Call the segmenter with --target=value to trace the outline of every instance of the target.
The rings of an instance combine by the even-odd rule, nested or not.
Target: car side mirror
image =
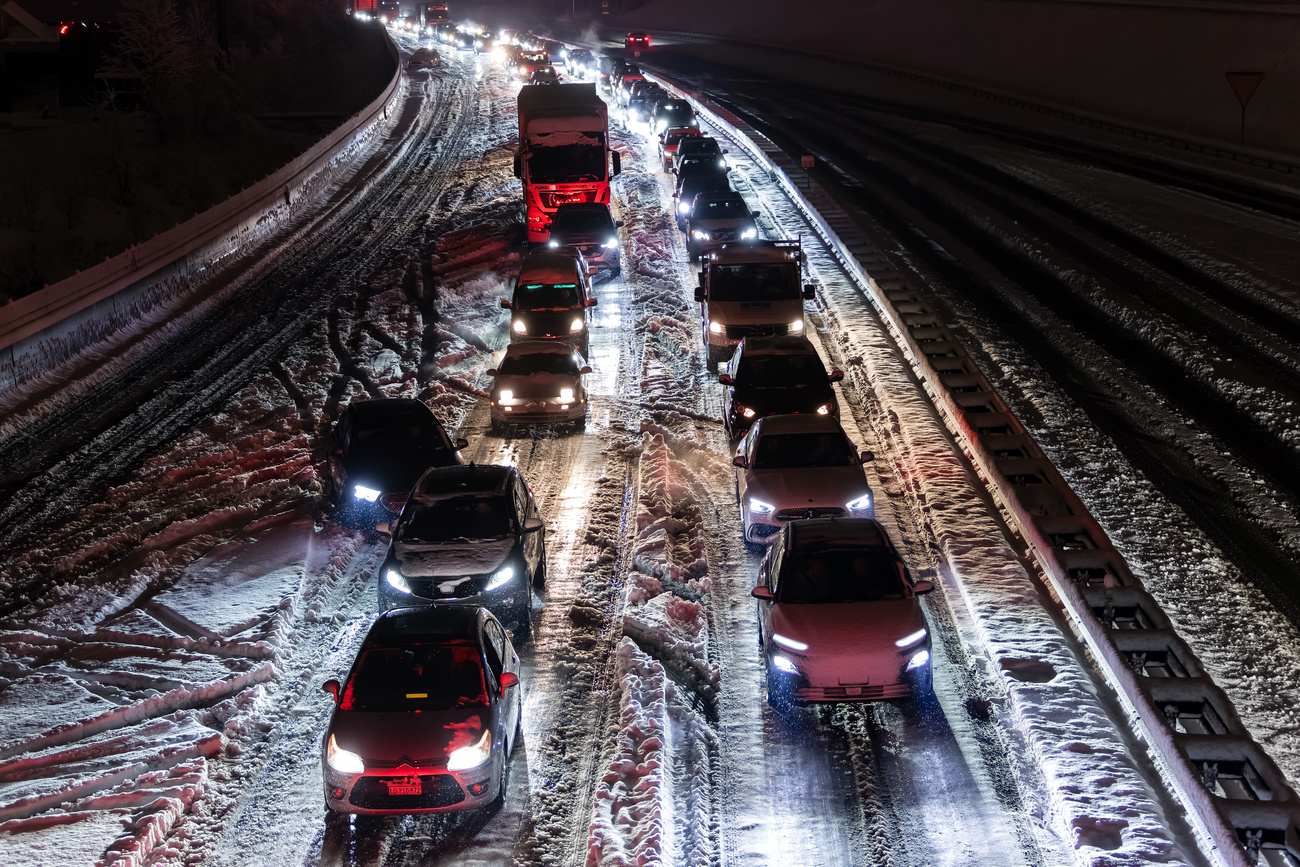
[[[915,583],[912,589],[915,594],[923,594],[931,592],[934,588],[933,582],[927,580],[922,580]]]
[[[834,370],[828,374],[828,382],[841,382],[844,378],[844,372],[839,370]]]
[[[519,154],[515,154],[513,162],[513,173],[516,178],[522,178],[522,160]]]
[[[595,275],[598,271],[598,266],[593,265],[589,265],[587,269],[587,275],[590,276]]]
[[[454,440],[453,445],[456,450],[467,448],[468,442],[466,438],[461,437]]]
[[[748,469],[748,464],[747,459],[742,455],[734,457],[732,462],[734,466],[744,469]]]
[[[585,366],[580,369],[579,374],[591,374],[594,370],[589,366]]]
[[[758,211],[751,211],[751,218],[757,220],[760,216],[760,212]]]
[[[696,286],[694,290],[694,297],[697,302],[704,302],[706,297],[704,286]]]
[[[730,386],[734,384],[734,378],[731,374],[721,373],[718,376],[718,381],[722,384]]]
[[[540,518],[534,517],[530,517],[525,520],[523,526],[523,531],[526,533],[530,533],[539,531],[543,529],[544,523]]]
[[[500,299],[500,307],[509,310],[513,309],[512,302],[506,299]]]
[[[376,531],[384,535],[391,535],[391,526],[389,522],[380,522],[375,527]]]
[[[768,601],[774,601],[774,594],[770,588],[761,585],[754,587],[751,591],[751,596],[757,599]]]
[[[585,306],[589,308],[597,306],[598,302],[598,299],[594,297],[589,297],[591,298],[586,299]]]
[[[807,300],[811,300],[815,298],[815,284],[805,284],[803,288],[803,299]]]
[[[517,685],[519,681],[517,674],[510,672],[503,672],[500,677],[501,695],[504,698],[506,690]]]
[[[497,369],[493,368],[490,368],[485,371],[485,375],[492,377],[497,377],[498,373]]]
[[[612,165],[612,175],[617,175],[621,173],[621,153],[618,151],[611,151]]]
[[[869,450],[863,450],[859,455],[859,459],[861,463],[866,464],[874,462],[875,458],[874,452]]]
[[[340,682],[336,679],[329,679],[322,684],[322,691],[331,695],[335,703],[338,702],[340,686]]]

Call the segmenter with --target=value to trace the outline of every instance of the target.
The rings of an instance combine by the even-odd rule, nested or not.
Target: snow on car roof
[[[863,518],[813,518],[791,522],[788,526],[791,550],[804,552],[825,547],[887,547],[889,543],[886,535],[876,520]]]

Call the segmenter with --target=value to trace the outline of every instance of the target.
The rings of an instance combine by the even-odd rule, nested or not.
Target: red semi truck
[[[608,203],[610,199],[610,179],[620,172],[620,153],[610,150],[608,143],[608,111],[593,82],[578,84],[525,85],[518,94],[519,143],[515,161],[515,175],[522,179],[528,241],[541,244],[548,239],[551,216],[561,204],[576,202]]]

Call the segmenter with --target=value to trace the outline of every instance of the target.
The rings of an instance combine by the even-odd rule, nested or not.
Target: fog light
[[[336,787],[331,790],[331,797],[335,799],[342,799],[345,793],[345,789]]]
[[[488,789],[488,781],[482,781],[484,782],[473,783],[468,786],[469,791],[471,795],[478,796],[482,795]]]

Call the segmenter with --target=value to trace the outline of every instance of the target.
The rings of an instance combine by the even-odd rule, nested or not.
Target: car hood
[[[736,218],[719,218],[715,219],[697,218],[692,221],[692,227],[707,231],[728,229],[741,231],[753,225],[753,219],[738,217]]]
[[[392,546],[392,554],[398,562],[401,573],[406,577],[433,578],[476,576],[495,571],[510,557],[516,546],[514,538],[506,538],[468,542],[422,543],[394,542]]]
[[[736,388],[732,396],[733,402],[754,409],[758,416],[778,414],[815,412],[817,407],[827,403],[835,405],[834,392],[827,383],[822,385],[812,385],[801,388]]]
[[[841,684],[896,683],[914,649],[899,649],[894,642],[927,626],[917,598],[833,604],[772,604],[770,632],[807,644],[808,651],[793,652],[773,642],[772,649],[792,659],[813,687],[837,686]]]
[[[541,373],[530,375],[498,375],[495,380],[496,389],[510,389],[516,399],[558,398],[560,388],[570,388],[577,392],[580,386],[579,377],[575,375]]]
[[[404,763],[418,768],[443,763],[452,750],[474,744],[481,736],[483,731],[494,727],[496,710],[492,706],[435,711],[379,713],[373,712],[335,710],[328,733],[333,734],[339,747],[358,754],[367,765],[386,765],[395,767]]]
[[[430,467],[448,466],[457,463],[455,451],[439,448],[430,448],[411,452],[352,455],[343,463],[351,484],[362,484],[385,493],[408,494],[424,471]]]
[[[774,504],[778,510],[804,507],[831,506],[843,508],[846,503],[870,492],[864,472],[858,464],[848,466],[791,468],[747,471],[747,494]]]
[[[528,330],[526,337],[566,337],[582,332],[570,332],[570,326],[575,318],[584,319],[583,310],[576,308],[558,311],[516,310],[515,317],[523,320]]]

